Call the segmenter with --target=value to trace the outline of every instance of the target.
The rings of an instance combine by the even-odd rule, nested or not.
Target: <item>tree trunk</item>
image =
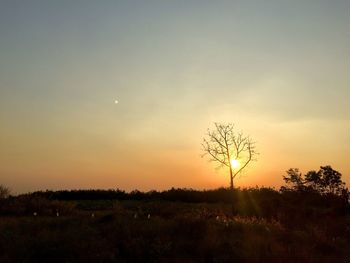
[[[233,193],[234,186],[233,185],[233,174],[231,166],[230,169],[230,181],[231,179],[230,184],[230,188]]]
[[[234,196],[234,191],[233,176],[232,168],[230,166],[230,188],[232,200],[232,205],[231,210],[232,208],[232,214],[233,216],[237,214],[235,207],[234,200],[235,199]]]

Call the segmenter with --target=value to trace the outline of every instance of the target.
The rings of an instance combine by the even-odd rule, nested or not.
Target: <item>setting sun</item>
[[[235,168],[239,167],[239,161],[235,159],[231,159],[230,161],[232,168]]]

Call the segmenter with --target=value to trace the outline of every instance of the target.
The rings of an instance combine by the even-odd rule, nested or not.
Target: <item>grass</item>
[[[346,215],[334,218],[321,218],[317,221],[303,218],[303,223],[297,221],[294,226],[291,222],[269,217],[240,215],[230,216],[230,205],[219,203],[200,203],[196,204],[164,201],[64,201],[41,201],[40,207],[36,207],[38,215],[34,216],[30,210],[24,215],[0,216],[0,262],[284,262],[350,262],[350,218]],[[59,218],[49,210],[50,202],[61,209]]]

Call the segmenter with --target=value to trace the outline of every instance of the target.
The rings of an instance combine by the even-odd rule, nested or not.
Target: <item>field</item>
[[[248,197],[236,203],[236,215],[232,215],[231,204],[224,202],[190,202],[146,199],[142,200],[50,200],[44,197],[32,196],[16,197],[2,205],[2,215],[0,219],[0,262],[336,262],[350,262],[350,218],[346,210],[333,208],[329,204],[313,200],[313,208],[308,207],[308,203],[298,204],[298,197],[291,197],[286,201],[282,194],[277,195],[280,201],[273,200],[272,195],[276,195],[276,191],[254,190],[240,191],[243,196],[250,194],[256,201],[247,203]],[[268,196],[263,200],[262,195]]]

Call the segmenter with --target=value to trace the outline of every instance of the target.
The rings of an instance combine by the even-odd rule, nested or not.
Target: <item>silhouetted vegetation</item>
[[[10,192],[9,188],[6,187],[2,185],[0,185],[0,199],[4,199],[9,197],[10,193]]]
[[[280,191],[314,192],[323,195],[338,196],[342,198],[347,202],[349,198],[349,192],[345,184],[341,179],[342,175],[341,173],[335,170],[330,166],[321,166],[318,171],[310,171],[303,175],[298,171],[300,170],[296,168],[292,168],[287,171],[287,175],[283,177],[284,180],[287,184],[287,186],[282,187]]]
[[[215,162],[221,166],[219,167],[224,167],[228,168],[230,177],[230,187],[233,191],[234,185],[234,180],[238,174],[242,171],[249,165],[251,161],[256,160],[257,153],[255,144],[249,136],[245,136],[242,132],[236,132],[233,123],[215,123],[215,129],[212,130],[208,129],[207,136],[203,139],[202,148],[204,155],[202,156],[208,156],[210,161]]]
[[[94,190],[44,191],[2,198],[0,204],[0,262],[201,262],[349,262],[350,240],[350,210],[347,189],[341,178],[341,174],[328,166],[324,166],[318,171],[303,175],[296,169],[289,170],[284,178],[287,184],[279,190],[268,188],[257,188],[235,189],[233,200],[231,190],[224,188],[202,191],[190,189],[172,189],[165,191],[156,191],[142,192],[136,190],[129,193],[121,190]],[[232,200],[237,213],[234,217],[231,213]]]

